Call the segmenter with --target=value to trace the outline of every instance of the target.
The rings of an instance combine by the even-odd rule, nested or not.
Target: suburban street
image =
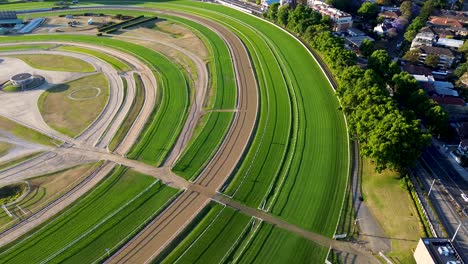
[[[433,180],[436,180],[429,197],[433,207],[437,213],[441,222],[445,227],[447,233],[447,237],[451,239],[455,233],[460,223],[461,226],[455,238],[454,243],[466,262],[468,258],[468,217],[462,212],[466,207],[467,203],[463,201],[460,195],[461,192],[467,192],[467,184],[455,170],[445,156],[441,153],[433,145],[424,152],[420,161],[412,170],[416,176],[420,179],[424,186],[426,194],[430,190]]]

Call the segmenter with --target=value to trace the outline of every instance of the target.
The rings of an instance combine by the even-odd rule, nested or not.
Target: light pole
[[[432,191],[433,187],[435,183],[435,179],[434,179],[431,184],[430,189],[428,193],[428,197],[429,197]]]

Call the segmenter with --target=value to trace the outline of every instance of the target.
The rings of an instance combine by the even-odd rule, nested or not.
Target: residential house
[[[365,36],[366,34],[360,30],[355,28],[351,28],[347,29],[347,31],[348,35],[352,37]]]
[[[445,28],[463,28],[463,24],[458,21],[459,20],[452,19],[445,17],[431,16],[428,21],[427,24],[431,26]]]
[[[337,32],[343,32],[352,27],[353,21],[352,16],[345,12],[335,8],[328,4],[321,1],[315,0],[308,0],[308,4],[310,8],[318,12],[322,15],[330,17],[333,23],[333,30]]]
[[[420,52],[420,62],[423,63],[428,55],[436,55],[440,58],[439,59],[438,67],[444,68],[445,69],[450,68],[456,64],[460,59],[460,55],[453,51],[449,49],[440,47],[424,46],[422,46],[418,48]]]
[[[463,45],[464,44],[464,40],[459,40],[448,38],[438,38],[434,45],[437,46],[449,48],[457,49]]]
[[[440,105],[448,105],[465,106],[465,104],[466,104],[463,98],[458,97],[446,96],[442,96],[435,95],[431,96],[431,100],[432,99]]]
[[[279,0],[262,0],[261,2],[262,10],[267,10],[269,6],[273,4],[274,3],[278,3],[281,1]]]
[[[389,31],[393,28],[392,24],[389,22],[384,22],[380,24],[379,24],[376,26],[375,26],[373,31],[380,36],[382,36],[387,35]]]
[[[386,19],[399,19],[397,18],[401,15],[399,11],[383,11],[378,14],[379,17],[382,17]]]
[[[421,46],[432,46],[437,40],[437,36],[433,30],[429,27],[423,27],[418,33],[413,40],[411,45],[411,49],[413,49],[417,48]]]

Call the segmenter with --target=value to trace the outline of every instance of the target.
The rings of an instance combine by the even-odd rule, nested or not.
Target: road
[[[455,171],[451,169],[451,165],[441,153],[437,150],[435,146],[431,146],[428,150],[423,153],[421,160],[422,166],[416,166],[413,170],[423,183],[427,193],[434,179],[437,180],[429,197],[434,208],[437,212],[440,219],[444,226],[449,238],[451,239],[460,223],[461,227],[455,239],[455,245],[459,248],[459,252],[463,255],[466,261],[468,261],[468,217],[457,208],[458,204],[466,207],[467,203],[460,201],[460,191],[466,191],[466,187],[465,183]]]

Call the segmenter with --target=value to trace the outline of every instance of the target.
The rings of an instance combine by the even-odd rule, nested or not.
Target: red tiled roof
[[[431,98],[437,102],[437,103],[442,104],[453,105],[457,105],[464,106],[465,104],[465,103],[464,99],[458,97],[446,96],[445,97],[439,96],[432,96]]]
[[[437,25],[454,27],[459,28],[463,28],[463,25],[459,22],[456,20],[450,19],[446,17],[431,17],[430,19],[430,23]]]

